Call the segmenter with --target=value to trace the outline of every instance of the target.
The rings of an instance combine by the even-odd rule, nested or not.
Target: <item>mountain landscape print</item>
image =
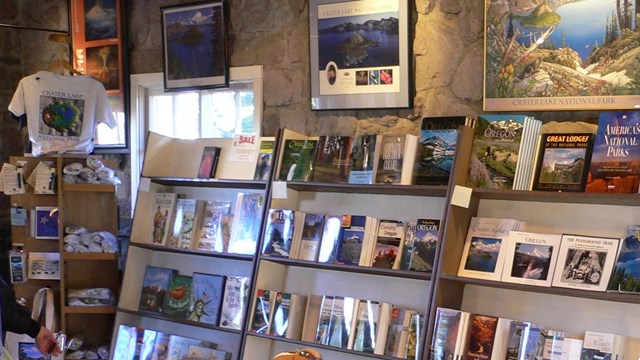
[[[628,227],[626,236],[623,240],[607,289],[611,291],[630,292],[640,292],[640,225],[632,225]]]
[[[640,16],[640,5],[639,1],[619,0],[485,0],[485,111],[510,110],[599,109],[630,108],[639,98],[633,95],[640,93],[640,33],[637,20]]]
[[[494,272],[496,269],[500,247],[502,243],[502,239],[492,238],[473,237],[471,243],[465,265],[465,270],[488,272]]]

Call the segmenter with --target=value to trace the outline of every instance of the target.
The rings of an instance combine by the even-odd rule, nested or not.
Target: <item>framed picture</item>
[[[360,0],[356,1],[310,0],[309,11],[310,43],[311,110],[382,108],[406,108],[410,106],[409,83],[409,74],[411,70],[409,66],[408,13],[408,0]]]
[[[640,75],[640,67],[636,58],[637,46],[627,46],[635,39],[638,22],[634,21],[639,4],[631,5],[617,1],[590,0],[574,2],[554,2],[561,5],[529,6],[522,2],[513,6],[506,6],[501,2],[485,0],[485,58],[484,81],[484,111],[521,111],[631,109],[640,102],[638,79]]]
[[[54,207],[36,207],[32,215],[32,221],[33,236],[37,239],[52,239],[59,240],[58,208]]]
[[[221,87],[227,87],[229,79],[228,72],[227,35],[225,10],[223,1],[212,1],[200,3],[165,7],[161,8],[162,18],[162,36],[165,91],[172,91]]]
[[[31,279],[56,280],[60,279],[60,253],[36,252],[30,252],[28,260],[29,265],[28,278]]]

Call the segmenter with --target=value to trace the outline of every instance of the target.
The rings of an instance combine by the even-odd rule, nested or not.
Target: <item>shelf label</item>
[[[148,192],[150,188],[150,178],[145,177],[141,177],[140,179],[139,186],[139,191],[142,192]]]
[[[287,183],[284,181],[274,181],[272,184],[272,198],[277,199],[287,199]]]
[[[465,208],[469,208],[472,192],[472,188],[462,186],[458,185],[455,185],[451,199],[451,204],[457,206]]]

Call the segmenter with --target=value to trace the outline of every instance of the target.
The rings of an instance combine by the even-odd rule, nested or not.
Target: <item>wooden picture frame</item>
[[[408,4],[406,0],[381,1],[377,0],[339,1],[333,0],[310,0],[309,10],[311,98],[311,110],[382,108],[407,108],[411,106],[409,87],[409,75],[412,71],[409,65],[410,44],[408,36],[409,23]],[[348,24],[352,31],[343,31]]]
[[[223,87],[228,87],[229,81],[229,70],[227,46],[226,11],[224,1],[209,1],[192,4],[161,7],[164,85],[165,91],[174,91]]]

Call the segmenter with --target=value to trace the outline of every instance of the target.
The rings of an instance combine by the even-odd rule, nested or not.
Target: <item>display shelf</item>
[[[348,194],[368,194],[391,195],[418,196],[446,197],[448,186],[410,185],[395,185],[373,184],[356,184],[334,183],[324,183],[308,182],[292,181],[286,183],[287,187],[293,190],[300,191],[324,193],[327,192],[334,192]]]
[[[84,253],[66,252],[62,252],[62,258],[64,261],[71,260],[81,260],[102,261],[111,261],[118,260],[118,253]]]
[[[131,242],[129,246],[133,246],[145,249],[156,251],[169,253],[184,254],[204,257],[221,258],[248,261],[253,261],[254,257],[253,255],[238,254],[232,253],[227,253],[215,252],[192,249],[185,249],[166,246],[154,244]]]
[[[317,269],[339,272],[345,272],[365,274],[397,278],[414,279],[416,280],[431,281],[431,273],[423,272],[400,270],[386,269],[353,265],[333,264],[324,263],[302,260],[279,257],[270,257],[262,256],[259,261],[270,262],[293,267]]]
[[[68,314],[115,314],[117,308],[113,306],[64,306],[63,311]]]
[[[109,192],[114,193],[116,190],[116,186],[107,184],[66,184],[66,183],[62,185],[63,191],[70,192]]]
[[[554,192],[538,191],[525,191],[507,190],[485,189],[473,189],[474,195],[478,200],[499,200],[516,201],[537,202],[554,203],[577,204],[599,204],[629,206],[640,206],[640,194],[599,193]]]
[[[147,311],[135,311],[123,308],[118,308],[117,311],[139,316],[149,318],[176,323],[192,326],[198,328],[202,328],[220,331],[235,334],[239,334],[242,332],[239,330],[226,328],[210,324],[205,323],[201,323],[173,317],[165,316],[160,313],[155,313]]]
[[[167,177],[149,177],[149,180],[155,183],[163,185],[172,186],[208,187],[245,189],[251,189],[262,190],[266,189],[268,182],[266,181],[242,180],[212,179],[199,179],[189,178]]]

